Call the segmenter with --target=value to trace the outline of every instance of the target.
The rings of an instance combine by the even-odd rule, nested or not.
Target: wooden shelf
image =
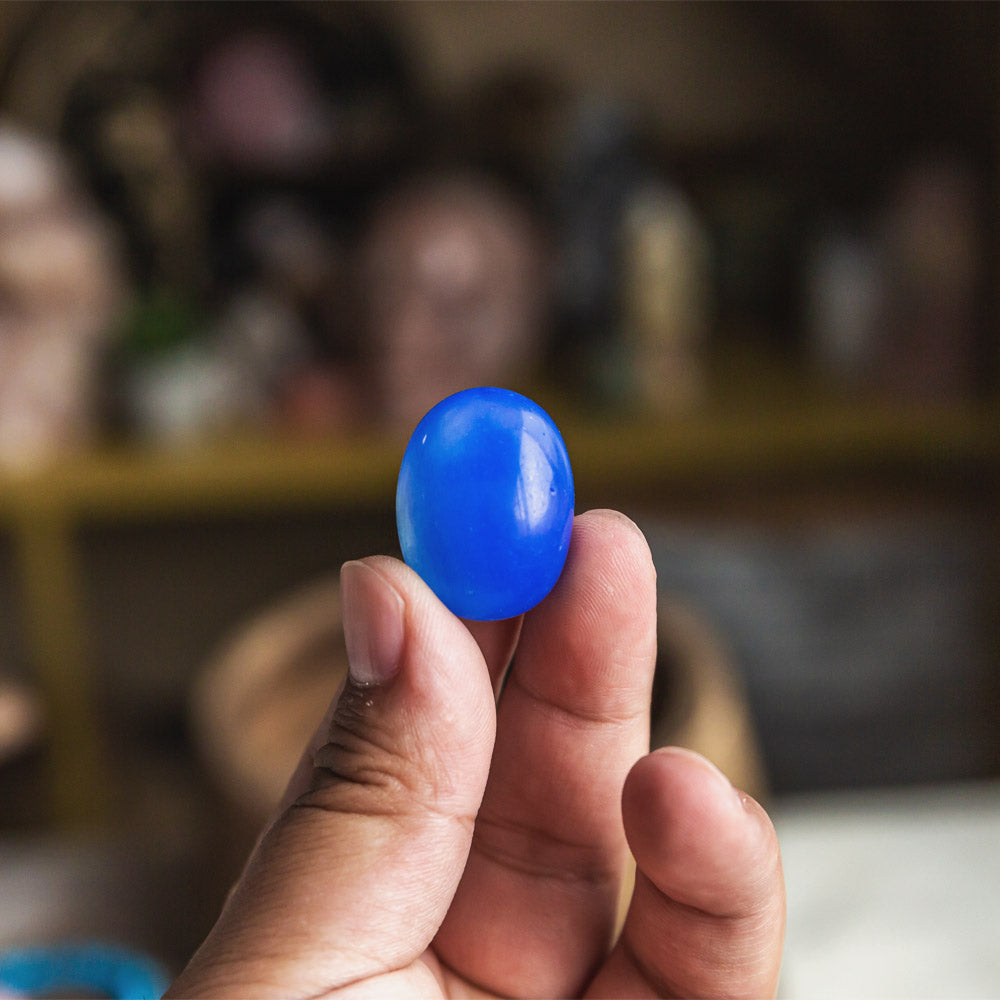
[[[1000,464],[1000,406],[995,404],[915,405],[830,403],[774,406],[751,411],[722,409],[669,419],[602,422],[594,417],[560,419],[580,491],[652,495],[658,488],[701,481],[723,482],[757,476],[797,478],[820,473],[835,475],[867,470],[946,469],[960,465],[991,467]],[[370,436],[344,440],[312,441],[265,438],[217,441],[166,450],[134,446],[104,449],[68,456],[29,474],[0,477],[0,524],[47,517],[69,522],[348,505],[392,506],[403,442]]]

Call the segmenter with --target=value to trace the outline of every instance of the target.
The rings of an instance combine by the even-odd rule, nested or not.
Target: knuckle
[[[360,812],[401,817],[436,810],[448,783],[447,769],[441,765],[427,742],[416,738],[404,721],[385,711],[380,690],[364,687],[348,682],[335,711],[324,743],[313,754],[314,771],[311,787],[297,804],[333,811]]]
[[[349,682],[335,710],[325,742],[314,754],[315,775],[311,791],[318,792],[333,788],[346,788],[366,789],[388,799],[412,796],[415,782],[413,765],[404,749],[399,744],[398,736],[389,730],[381,720],[375,704],[379,692]]]

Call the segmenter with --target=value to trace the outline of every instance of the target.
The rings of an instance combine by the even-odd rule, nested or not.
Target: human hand
[[[784,890],[777,840],[765,812],[702,758],[677,748],[648,753],[650,691],[656,651],[655,573],[643,535],[624,516],[604,511],[578,516],[565,569],[552,594],[520,620],[463,624],[403,563],[381,556],[345,565],[341,575],[349,676],[211,933],[167,996],[399,997],[458,996],[767,996],[776,989],[784,930]],[[635,892],[617,938],[618,902],[630,846],[637,865]]]

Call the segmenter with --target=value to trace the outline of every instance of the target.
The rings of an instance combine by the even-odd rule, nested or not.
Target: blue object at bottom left
[[[110,1000],[158,1000],[168,988],[169,981],[163,969],[152,959],[122,947],[97,943],[66,944],[26,947],[0,952],[0,990],[27,997],[74,996],[91,996],[106,997]]]

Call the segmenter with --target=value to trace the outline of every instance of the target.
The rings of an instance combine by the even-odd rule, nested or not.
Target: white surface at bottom
[[[859,998],[977,998],[1000,998],[1000,784],[963,784],[931,788],[827,794],[783,800],[771,809],[781,845],[788,897],[788,924],[784,965],[779,995],[790,1000]]]

